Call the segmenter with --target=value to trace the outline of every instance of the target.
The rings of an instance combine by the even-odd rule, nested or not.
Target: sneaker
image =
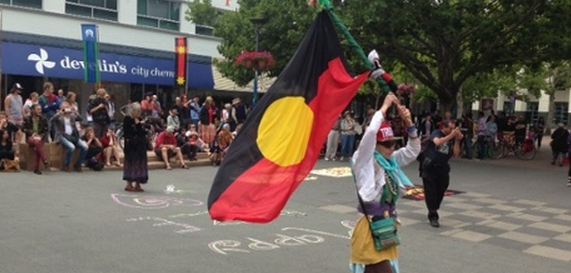
[[[38,175],[42,175],[42,172],[39,170],[37,169],[33,171],[34,173]]]
[[[324,161],[329,161],[329,158],[327,157],[323,158],[326,160]]]
[[[567,184],[567,187],[571,187],[571,182],[570,180]]]
[[[336,158],[334,157],[330,160],[335,161],[336,161]]]
[[[340,157],[340,161],[343,161],[344,159],[344,157]]]

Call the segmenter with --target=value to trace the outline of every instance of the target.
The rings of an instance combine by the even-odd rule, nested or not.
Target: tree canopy
[[[384,65],[390,69],[398,62],[423,85],[432,90],[438,97],[443,111],[454,107],[458,93],[481,79],[503,87],[510,82],[498,82],[501,71],[510,70],[513,66],[530,65],[571,59],[571,10],[571,0],[405,0],[401,1],[385,0],[345,0],[344,4],[336,3],[336,10],[365,51],[377,49],[382,56]],[[285,67],[314,17],[316,10],[308,8],[305,0],[282,1],[278,0],[241,0],[239,12],[225,14],[217,21],[215,34],[223,39],[218,51],[226,58],[217,64],[223,74],[240,84],[247,84],[253,77],[253,72],[238,68],[233,61],[243,50],[253,50],[255,46],[255,30],[250,18],[263,17],[270,19],[261,29],[260,48],[271,52],[278,62],[271,74],[275,75]],[[365,69],[354,54],[349,53],[348,57],[357,69]],[[468,99],[474,96],[463,94]]]

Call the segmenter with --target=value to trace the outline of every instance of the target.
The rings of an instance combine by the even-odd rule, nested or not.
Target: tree
[[[269,72],[269,76],[276,76],[286,66],[313,20],[316,11],[307,7],[306,0],[283,1],[279,0],[241,0],[239,11],[222,15],[215,26],[216,30],[216,36],[221,37],[222,41],[218,48],[224,59],[215,63],[222,74],[242,86],[247,85],[254,77],[253,71],[236,66],[235,59],[242,51],[255,51],[255,27],[251,20],[253,18],[266,18],[270,20],[261,27],[259,49],[269,51],[277,61],[275,68]]]
[[[546,122],[546,129],[549,129],[553,127],[554,114],[555,110],[555,98],[556,92],[568,91],[571,87],[571,64],[568,62],[559,62],[550,64],[546,63],[536,66],[527,67],[523,69],[520,74],[520,79],[518,83],[519,88],[527,90],[528,94],[539,98],[543,93],[549,96],[549,105],[548,114]]]
[[[503,0],[436,0],[432,1],[420,0],[399,1],[385,0],[364,0],[360,1],[346,1],[340,12],[351,27],[351,31],[366,49],[377,48],[385,57],[398,60],[423,84],[437,94],[443,111],[451,110],[455,106],[457,95],[462,89],[463,84],[472,77],[493,73],[493,69],[520,64],[535,64],[540,62],[571,58],[571,50],[569,36],[571,23],[569,17],[571,9],[571,2],[563,0],[556,1],[542,0],[519,1]]]
[[[188,4],[188,10],[185,12],[186,16],[186,20],[191,21],[196,24],[214,27],[216,24],[218,19],[222,14],[222,12],[215,8],[212,4],[212,0],[195,0]]]
[[[400,1],[387,0],[346,0],[343,5],[336,1],[336,10],[357,40],[365,50],[376,49],[381,53],[384,65],[389,71],[399,62],[416,78],[419,83],[430,89],[438,96],[442,111],[450,110],[456,106],[458,97],[461,101],[465,96],[458,96],[466,82],[472,78],[493,75],[495,70],[517,66],[571,59],[571,12],[571,1],[565,0],[407,0]],[[218,49],[225,59],[216,63],[223,75],[244,86],[253,79],[253,73],[235,66],[234,59],[244,50],[253,50],[255,46],[255,33],[251,18],[263,16],[271,19],[262,28],[260,48],[271,52],[276,57],[277,65],[270,73],[274,77],[285,67],[314,17],[316,11],[307,7],[306,0],[283,1],[279,0],[241,0],[239,12],[224,14],[216,24],[216,35],[224,39]],[[354,53],[348,52],[349,61],[359,71],[366,69]]]

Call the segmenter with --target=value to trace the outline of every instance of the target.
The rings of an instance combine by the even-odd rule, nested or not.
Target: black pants
[[[432,174],[425,173],[423,176],[423,182],[425,198],[427,208],[429,212],[428,219],[438,219],[438,215],[437,211],[440,207],[445,193],[448,188],[449,184],[449,173],[436,173]]]

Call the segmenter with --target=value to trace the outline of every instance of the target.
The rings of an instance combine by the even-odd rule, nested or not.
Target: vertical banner
[[[82,35],[84,55],[85,73],[85,82],[90,83],[100,83],[99,55],[98,34],[98,29],[97,25],[91,24],[82,24]]]
[[[175,40],[175,46],[176,58],[175,63],[176,67],[175,71],[176,75],[176,81],[175,85],[178,87],[184,87],[186,91],[187,79],[187,37],[176,37]]]

